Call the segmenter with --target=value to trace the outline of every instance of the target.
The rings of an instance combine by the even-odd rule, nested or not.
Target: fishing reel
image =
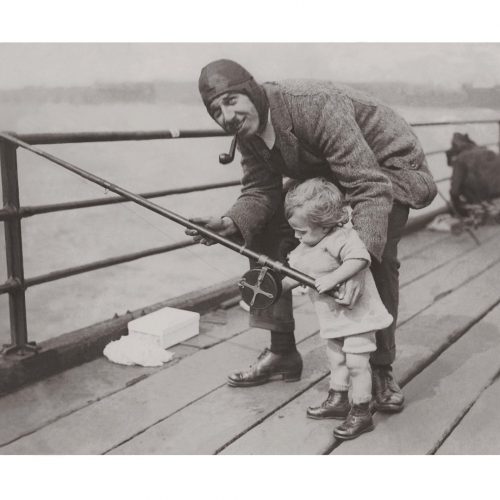
[[[248,271],[243,275],[238,284],[243,301],[252,308],[257,309],[265,309],[273,305],[279,298],[282,292],[282,287],[281,276],[276,271],[264,265],[263,267],[255,268]]]

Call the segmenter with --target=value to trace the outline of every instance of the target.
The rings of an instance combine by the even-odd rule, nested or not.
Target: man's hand
[[[357,301],[361,296],[364,290],[365,280],[367,269],[366,269],[359,272],[349,279],[341,286],[340,290],[334,293],[335,301],[340,304],[345,306],[350,309],[352,309]]]
[[[223,216],[224,217],[203,217],[188,219],[193,223],[204,227],[219,234],[220,236],[227,237],[231,236],[237,233],[238,229],[231,218]],[[184,231],[188,236],[192,236],[194,241],[209,246],[215,244],[216,242],[199,234],[199,232],[194,229],[189,229],[189,228]]]

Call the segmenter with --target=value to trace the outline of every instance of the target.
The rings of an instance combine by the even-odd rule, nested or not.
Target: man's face
[[[247,95],[239,93],[226,93],[217,97],[210,103],[209,112],[216,122],[227,132],[231,134],[236,134],[241,137],[250,136],[258,132],[259,126],[259,116],[256,108]]]

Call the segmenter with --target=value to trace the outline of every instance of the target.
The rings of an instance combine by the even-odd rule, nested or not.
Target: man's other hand
[[[347,308],[352,309],[364,291],[366,269],[359,272],[351,278],[341,285],[340,289],[333,294],[336,302],[347,307]]]
[[[201,217],[188,219],[193,223],[212,231],[226,238],[235,234],[239,231],[231,218],[224,216],[222,217]],[[188,229],[185,230],[185,234],[192,237],[194,241],[208,246],[215,244],[216,242],[202,235],[194,229]]]

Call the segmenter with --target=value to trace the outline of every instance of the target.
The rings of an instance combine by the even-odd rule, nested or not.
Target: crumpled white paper
[[[160,366],[173,358],[174,353],[168,351],[163,349],[158,345],[152,342],[142,335],[137,335],[131,334],[126,336],[122,336],[119,340],[113,341],[106,345],[103,351],[104,356],[109,360],[116,363],[126,365],[139,365],[147,367]]]

